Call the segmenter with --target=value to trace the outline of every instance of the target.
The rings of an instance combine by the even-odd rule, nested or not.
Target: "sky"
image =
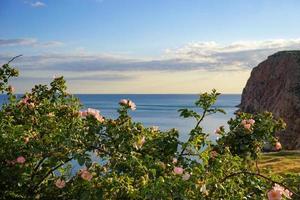
[[[300,49],[300,1],[294,0],[142,0],[0,0],[0,64],[4,64],[14,56],[21,54],[24,55],[12,63],[20,70],[20,77],[11,82],[19,94],[28,91],[37,83],[48,84],[54,76],[64,76],[67,81],[68,90],[73,93],[149,93],[153,94],[164,93],[200,93],[215,88],[222,93],[241,93],[251,72],[252,68],[256,66],[270,55],[278,51]]]

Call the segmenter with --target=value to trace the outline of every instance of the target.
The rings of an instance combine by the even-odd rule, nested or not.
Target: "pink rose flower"
[[[136,105],[133,101],[126,99],[121,99],[119,103],[119,104],[123,106],[127,106],[132,110],[136,110]]]
[[[267,193],[268,199],[269,200],[281,200],[282,199],[280,191],[272,189],[273,190],[271,190]]]
[[[87,111],[79,111],[79,115],[82,117],[86,117],[88,115]]]
[[[189,180],[191,175],[189,173],[185,173],[184,175],[183,173],[182,179],[186,181]]]
[[[79,115],[84,118],[85,117],[89,116],[87,115],[92,115],[94,117],[100,122],[101,122],[101,123],[105,121],[104,117],[101,115],[100,116],[100,111],[96,109],[89,108],[85,111],[79,111]]]
[[[277,151],[282,149],[282,146],[280,142],[276,142],[275,144],[275,148]]]
[[[243,119],[245,120],[242,120],[241,124],[244,125],[248,124],[247,123],[247,120]]]
[[[249,119],[247,122],[252,125],[254,125],[255,121],[254,119]]]
[[[119,104],[123,105],[127,105],[128,104],[128,100],[126,99],[121,99],[119,103]]]
[[[183,173],[184,169],[181,167],[174,167],[173,172],[178,175],[184,174]]]
[[[131,110],[134,110],[132,111],[136,110],[136,104],[130,100],[129,100],[128,104]]]
[[[85,180],[90,181],[91,180],[93,176],[92,175],[89,171],[85,169],[86,170],[82,170],[80,174],[81,178]]]
[[[251,124],[245,124],[244,127],[246,130],[250,130],[251,128]]]
[[[20,102],[24,104],[27,104],[29,100],[29,96],[28,98],[27,96],[20,101]]]
[[[17,156],[16,162],[20,164],[24,164],[26,161],[26,160],[23,156],[19,156],[18,158]]]
[[[267,194],[269,200],[280,200],[282,199],[282,195],[284,195],[286,198],[291,199],[292,193],[287,189],[286,189],[283,187],[277,184],[275,184],[272,189],[273,190],[270,190]]]
[[[287,189],[285,189],[284,191],[283,189],[283,194],[286,198],[291,199],[291,196],[294,194]]]
[[[61,189],[65,187],[65,183],[66,184],[64,180],[60,179],[57,179],[55,182],[56,187]]]
[[[243,119],[245,120],[242,120],[241,125],[243,125],[245,129],[250,130],[251,126],[253,126],[255,122],[255,120],[251,119],[247,120]]]
[[[222,132],[220,128],[218,128],[214,131],[215,133],[216,134],[221,134]]]
[[[88,108],[87,111],[87,113],[91,115],[96,116],[100,114],[100,111],[96,109]]]
[[[179,161],[178,160],[177,158],[173,158],[172,163],[175,164]]]

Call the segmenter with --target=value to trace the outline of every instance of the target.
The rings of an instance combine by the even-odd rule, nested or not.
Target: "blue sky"
[[[23,75],[15,83],[20,92],[27,90],[36,82],[47,82],[54,74],[63,75],[70,81],[70,91],[78,93],[195,93],[214,87],[226,93],[240,93],[249,75],[251,69],[269,55],[283,49],[300,49],[300,11],[300,1],[294,0],[250,0],[100,0],[0,0],[0,63],[5,62],[11,55],[24,54],[23,58],[17,61]],[[237,78],[233,80],[226,78],[228,76]],[[103,85],[105,89],[98,88],[97,85]],[[224,80],[219,83],[213,83],[220,79]]]

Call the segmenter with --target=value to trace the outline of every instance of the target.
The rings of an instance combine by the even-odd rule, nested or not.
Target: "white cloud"
[[[0,39],[0,46],[8,47],[11,46],[24,46],[41,47],[53,47],[62,46],[63,44],[62,42],[58,41],[53,41],[41,42],[34,38],[17,38],[15,39]]]
[[[20,46],[33,45],[37,43],[37,40],[32,38],[29,38],[25,39],[0,39],[0,46]]]
[[[127,92],[138,93],[142,91],[149,92],[153,91],[163,93],[168,91],[176,93],[185,92],[193,92],[200,88],[218,88],[223,92],[241,92],[252,68],[264,60],[270,55],[282,50],[295,50],[300,49],[300,39],[273,39],[275,40],[253,41],[238,41],[227,44],[222,44],[212,41],[191,43],[175,49],[166,49],[164,53],[160,56],[155,58],[150,58],[130,57],[123,55],[102,53],[98,54],[88,52],[83,48],[75,49],[74,53],[55,53],[57,54],[46,53],[38,55],[28,55],[22,57],[13,62],[20,67],[21,74],[27,74],[27,81],[35,77],[40,78],[40,74],[50,75],[57,74],[64,74],[70,80],[70,84],[73,92],[80,92],[84,91],[89,92]],[[40,42],[35,39],[16,39],[14,40],[0,40],[0,46],[20,45],[41,46],[62,45],[58,42]],[[5,54],[0,55],[0,63],[6,63],[14,54]],[[105,86],[105,90],[97,90],[99,84]],[[87,88],[93,88],[91,91]]]
[[[167,49],[164,54],[159,57],[152,59],[130,58],[123,55],[108,54],[104,53],[100,54],[95,54],[87,52],[83,49],[73,53],[46,54],[31,56],[25,56],[19,60],[19,65],[24,67],[27,70],[49,70],[72,71],[152,71],[156,70],[165,71],[181,71],[202,69],[208,71],[217,71],[215,70],[230,71],[247,70],[252,68],[272,54],[278,51],[283,50],[300,49],[300,39],[291,39],[287,40],[279,39],[274,40],[258,41],[241,41],[235,42],[225,45],[220,44],[216,42],[201,42],[191,43],[179,48],[173,49]],[[35,39],[11,39],[9,40],[0,40],[0,46],[29,45],[35,47],[44,47],[59,46],[63,44],[57,41],[41,42]],[[9,58],[2,55],[2,62]]]
[[[29,4],[33,7],[37,7],[36,8],[40,7],[44,7],[47,5],[45,3],[40,1],[35,1],[37,2],[32,2]]]

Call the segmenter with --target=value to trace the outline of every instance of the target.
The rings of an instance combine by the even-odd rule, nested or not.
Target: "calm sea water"
[[[180,132],[180,139],[185,140],[190,129],[192,129],[195,125],[195,121],[190,119],[186,119],[179,117],[178,109],[183,108],[187,108],[198,109],[194,106],[194,102],[197,98],[197,95],[189,95],[161,94],[157,95],[149,94],[110,94],[84,95],[76,95],[85,107],[99,109],[104,117],[117,118],[117,111],[119,99],[126,98],[130,99],[136,103],[137,107],[137,111],[129,111],[135,121],[143,122],[147,126],[159,126],[160,129],[165,130],[172,128],[177,128]],[[206,131],[211,134],[211,138],[213,139],[217,136],[213,133],[215,129],[221,125],[226,125],[226,123],[233,115],[234,111],[238,110],[236,107],[240,102],[241,95],[221,95],[215,106],[222,108],[226,111],[227,115],[221,114],[217,114],[209,116],[203,121],[203,126]],[[5,96],[0,95],[0,103],[2,104],[5,98]]]

